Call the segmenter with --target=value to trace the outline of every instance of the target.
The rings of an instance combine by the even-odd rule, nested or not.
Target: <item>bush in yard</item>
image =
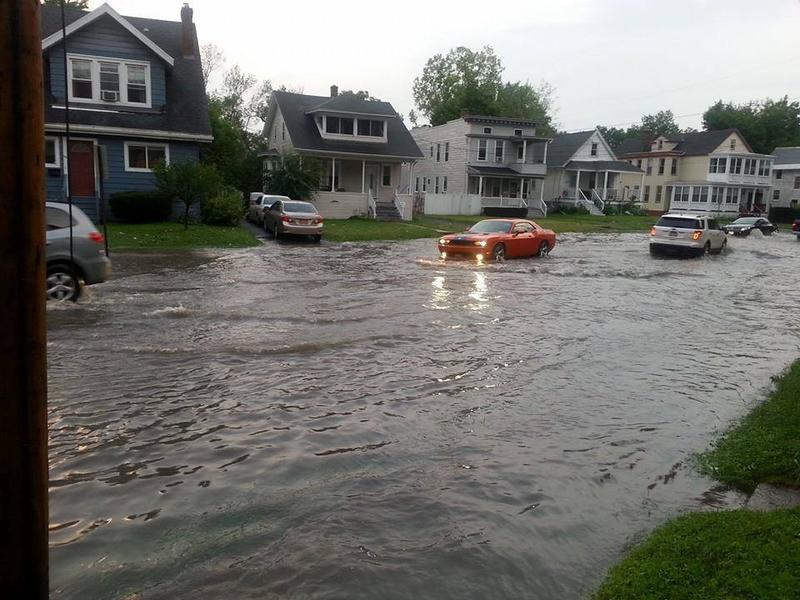
[[[559,205],[557,209],[558,213],[566,215],[586,215],[590,214],[589,210],[582,206],[574,205]]]
[[[281,155],[271,170],[267,172],[265,179],[265,192],[269,194],[283,195],[293,199],[304,200],[310,200],[319,186],[319,166],[316,160],[306,158],[304,162],[297,154],[287,153]]]
[[[789,207],[771,207],[769,214],[769,220],[775,223],[791,223],[795,220],[800,218],[800,209]]]
[[[171,213],[171,199],[162,193],[155,191],[131,191],[129,192],[121,192],[112,194],[109,199],[109,204],[114,217],[121,222],[130,223],[147,223],[167,221]]]
[[[184,227],[188,228],[190,210],[192,205],[198,202],[202,203],[208,198],[216,194],[222,186],[222,179],[215,167],[198,163],[193,161],[180,161],[166,165],[162,163],[157,165],[155,169],[156,183],[158,190],[171,199],[178,199],[184,203]]]
[[[202,205],[202,214],[201,218],[202,222],[209,225],[228,226],[233,226],[239,223],[243,215],[242,194],[237,190],[230,186],[224,186],[215,194],[203,200]]]

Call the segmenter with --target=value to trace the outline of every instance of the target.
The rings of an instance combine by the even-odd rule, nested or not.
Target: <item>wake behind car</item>
[[[761,217],[741,217],[721,228],[727,234],[731,234],[737,236],[748,236],[754,230],[758,230],[765,235],[770,235],[778,230],[776,226],[766,219]]]
[[[727,245],[726,233],[718,226],[717,220],[707,216],[685,213],[669,213],[661,216],[656,224],[652,227],[650,235],[650,253],[654,255],[665,254],[678,254],[698,256],[713,253],[719,254],[724,251]]]
[[[316,207],[308,202],[282,199],[274,202],[269,210],[264,212],[264,227],[273,232],[275,240],[287,234],[312,236],[316,244],[321,241],[323,233],[323,218],[317,211]]]
[[[45,211],[46,225],[46,290],[48,299],[63,301],[68,300],[75,301],[80,296],[83,284],[102,283],[110,277],[111,264],[105,253],[104,238],[84,212],[76,206],[72,206],[72,253],[70,253],[70,218],[68,204],[47,202]]]
[[[551,230],[543,228],[533,221],[518,219],[486,219],[477,223],[462,233],[446,235],[439,239],[438,249],[444,259],[460,256],[474,257],[480,259],[491,258],[498,261],[508,258],[531,256],[546,256],[554,247],[556,243],[555,233]]]

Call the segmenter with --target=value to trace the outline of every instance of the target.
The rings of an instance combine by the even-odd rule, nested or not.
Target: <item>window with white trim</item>
[[[435,176],[434,181],[434,193],[437,194],[438,194],[440,190],[439,185],[439,177],[437,176]]]
[[[419,192],[420,190],[420,179],[418,175],[416,178],[415,176],[415,192]]]
[[[515,129],[514,131],[514,135],[519,137],[523,136],[523,130],[521,129]]]
[[[450,145],[449,142],[446,142],[445,144],[444,157],[444,161],[447,162],[449,161],[449,149]]]
[[[59,152],[60,146],[58,138],[49,136],[45,138],[45,168],[60,168],[60,154]]]
[[[660,204],[662,199],[662,186],[660,185],[656,185],[655,190],[655,202],[656,204]]]
[[[775,179],[782,179],[782,170],[779,169],[774,171],[775,173]]]
[[[495,140],[495,162],[503,162],[504,152],[504,140]]]
[[[125,142],[125,170],[131,172],[151,172],[155,167],[159,163],[169,164],[169,146],[165,144],[149,144],[134,142]]]
[[[447,192],[448,184],[448,177],[443,175],[442,188],[443,193],[445,193]]]
[[[436,146],[436,161],[439,162],[441,161],[441,144],[437,143]]]
[[[524,158],[524,148],[522,145],[518,145],[517,148],[517,160],[521,162]]]
[[[780,200],[780,192],[782,192],[778,189],[774,189],[776,190],[773,190],[773,200]]]
[[[596,157],[598,154],[598,143],[592,141],[591,145],[590,154],[592,157]]]
[[[483,129],[483,133],[489,135],[493,134],[492,133],[492,128],[490,127],[484,127]]]
[[[658,174],[660,175],[664,175],[665,171],[666,159],[664,158],[660,158],[659,161],[658,170]]]
[[[483,140],[479,140],[479,144],[477,160],[480,161],[486,161],[487,157],[487,147],[488,143],[485,139]]]
[[[671,172],[670,170],[671,175],[676,175],[677,173],[677,159],[673,158],[671,162]],[[724,159],[720,159],[723,160],[724,162]]]
[[[117,103],[125,105],[151,107],[151,83],[149,63],[117,59],[68,55],[69,66],[68,73],[68,91],[70,100],[104,103]]]
[[[800,189],[800,177],[798,177],[796,176],[794,180],[794,189]]]

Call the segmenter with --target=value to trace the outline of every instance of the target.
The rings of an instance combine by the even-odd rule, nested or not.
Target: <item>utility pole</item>
[[[0,145],[4,164],[0,172],[0,282],[0,380],[2,387],[0,394],[0,594],[6,598],[45,599],[48,594],[48,541],[46,372],[44,179],[43,78],[40,32],[39,0],[0,0]]]

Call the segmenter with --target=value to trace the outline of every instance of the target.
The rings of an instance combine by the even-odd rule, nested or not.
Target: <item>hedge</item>
[[[147,223],[167,221],[171,218],[172,199],[156,191],[145,192],[135,191],[114,193],[110,197],[109,202],[114,218],[120,221],[130,223]]]

